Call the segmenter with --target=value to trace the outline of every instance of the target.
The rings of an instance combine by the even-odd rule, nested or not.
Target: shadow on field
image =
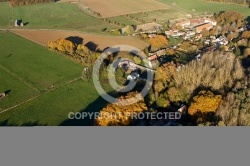
[[[93,51],[97,51],[98,46],[99,45],[95,43],[91,41],[85,44],[85,45],[89,50]]]
[[[4,92],[6,96],[7,95],[11,92],[11,91],[12,90],[7,90]]]
[[[25,22],[23,25],[25,26],[29,24],[29,22]]]
[[[83,38],[82,38],[78,36],[69,36],[71,37],[67,37],[66,40],[68,40],[75,44],[76,45],[82,44],[83,42]]]
[[[90,104],[84,109],[80,110],[79,112],[95,113],[100,111],[100,110],[106,106],[107,102],[108,101],[105,101],[102,97],[98,97],[95,101]],[[80,120],[75,119],[71,120],[72,119],[68,119],[61,123],[60,126],[93,126],[94,124],[94,119],[90,119],[89,117],[86,119],[78,119]]]

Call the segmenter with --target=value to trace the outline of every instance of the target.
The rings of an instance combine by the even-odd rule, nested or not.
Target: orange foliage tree
[[[200,91],[197,96],[194,97],[192,102],[191,105],[188,110],[190,115],[194,115],[196,113],[200,111],[200,112],[205,113],[212,112],[216,112],[222,99],[222,96],[220,95],[215,95],[210,91]]]
[[[128,125],[132,122],[133,118],[132,116],[137,113],[139,113],[143,112],[147,110],[147,107],[144,101],[144,99],[140,94],[139,97],[139,101],[135,103],[128,105],[124,105],[122,104],[124,99],[128,99],[132,101],[131,102],[134,100],[130,98],[137,96],[140,93],[136,92],[131,92],[124,96],[118,98],[117,102],[112,104],[109,104],[104,108],[100,111],[100,115],[95,121],[95,125],[100,126],[124,126]]]
[[[167,46],[168,46],[169,42],[168,44],[168,41],[165,36],[161,35],[156,35],[156,36],[149,39],[149,41],[152,47],[159,49],[159,48],[163,48]]]
[[[167,52],[167,54],[172,56],[175,55],[175,50],[171,48],[172,49],[168,49]]]
[[[250,31],[244,31],[242,34],[242,38],[249,39],[250,37]]]

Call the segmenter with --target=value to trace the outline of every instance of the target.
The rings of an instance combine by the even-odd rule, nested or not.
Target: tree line
[[[79,61],[83,64],[89,65],[90,64],[94,63],[97,59],[99,56],[101,54],[95,51],[91,51],[87,46],[82,43],[81,44],[75,43],[67,39],[62,38],[55,41],[52,41],[48,42],[48,48],[65,54],[71,57],[75,60]],[[94,42],[90,42],[87,44],[97,47]]]
[[[220,2],[227,3],[231,3],[244,4],[248,4],[246,3],[250,4],[250,0],[207,0],[209,1]]]
[[[20,6],[34,4],[49,3],[58,1],[56,0],[0,0],[0,2],[5,2],[9,1],[12,7],[13,6]]]

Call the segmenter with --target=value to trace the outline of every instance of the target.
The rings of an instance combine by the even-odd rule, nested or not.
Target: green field
[[[1,49],[0,58],[0,65],[5,68],[11,73],[19,77],[28,84],[37,89],[42,90],[46,89],[54,84],[55,85],[61,85],[69,81],[81,76],[82,68],[81,66],[75,63],[71,62],[71,60],[64,57],[48,51],[47,48],[41,47],[35,43],[29,42],[25,39],[10,33],[0,33],[0,51]]]
[[[151,22],[156,19],[157,22],[166,22],[166,20],[169,20],[178,18],[182,17],[186,17],[187,14],[189,14],[183,11],[180,11],[173,8],[171,8],[169,9],[164,10],[158,11],[159,10],[146,12],[146,15],[141,13],[131,14],[132,17],[133,15],[133,17],[142,19],[146,22],[148,23]]]
[[[85,31],[87,32],[100,33],[103,28],[113,29],[118,28],[118,26],[111,24],[103,22],[101,19],[90,16],[78,9],[76,5],[68,3],[51,3],[47,4],[39,4],[24,6],[13,7],[14,19],[22,19],[24,23],[28,23],[24,28],[38,28],[67,29],[71,29]],[[0,3],[0,26],[5,27],[9,27],[11,21],[12,9],[8,3]]]
[[[219,11],[233,10],[237,11],[241,13],[245,16],[249,16],[250,14],[250,8],[249,10],[248,6],[244,6],[235,4],[229,4],[225,3],[211,2],[203,0],[176,0],[178,1],[170,0],[158,0],[164,3],[166,3],[174,7],[180,8],[185,10],[188,12],[195,14],[195,13],[202,14],[211,14],[221,12]]]
[[[0,5],[0,27],[3,26],[10,26],[11,24],[12,11],[10,7],[9,8],[9,3],[7,3],[1,2]]]
[[[102,107],[102,103],[96,103],[92,109],[88,109],[88,104],[93,103],[98,97],[98,95],[93,86],[93,85],[87,82],[77,81],[77,82],[70,84],[56,90],[43,95],[41,97],[9,111],[5,113],[0,114],[0,125],[7,122],[7,125],[47,125],[52,126],[63,125],[63,122],[67,119],[70,112],[76,112],[84,110],[90,112],[99,111]],[[81,120],[80,124],[81,123],[87,125],[91,125]]]
[[[63,56],[50,51],[43,47],[33,43],[11,33],[6,33],[0,30],[0,92],[11,90],[9,94],[4,98],[0,100],[0,113],[10,107],[14,106],[34,97],[39,95],[39,97],[35,99],[8,111],[0,114],[0,125],[59,125],[65,121],[69,112],[83,111],[93,102],[99,97],[92,83],[85,81],[85,82],[80,79],[76,82],[70,83],[71,80],[81,77],[83,66],[82,66]],[[102,101],[98,104],[96,104],[86,111],[99,111],[105,102]],[[53,83],[55,88],[51,89],[47,88],[52,85]],[[82,121],[87,126],[86,122]]]

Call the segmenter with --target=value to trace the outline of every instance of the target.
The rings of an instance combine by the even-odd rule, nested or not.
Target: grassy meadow
[[[67,3],[51,3],[47,4],[38,4],[23,6],[18,6],[13,8],[13,14],[14,19],[22,19],[25,24],[27,24],[24,28],[33,28],[33,29],[37,28],[60,29],[64,29],[69,30],[67,29],[79,30],[94,33],[100,33],[102,29],[106,28],[111,29],[117,28],[118,26],[111,24],[103,22],[101,19],[93,17],[79,10],[77,6],[73,4]],[[0,3],[0,27],[9,27],[10,25],[12,13],[12,8],[10,7],[8,1],[4,3]]]
[[[211,2],[204,0],[163,0],[158,0],[161,2],[177,7],[185,10],[194,14],[211,14],[221,12],[219,11],[233,10],[237,11],[241,13],[246,17],[250,15],[250,9],[245,5],[230,4],[226,3]]]
[[[39,95],[39,97],[35,99],[8,111],[0,114],[0,125],[27,125],[31,124],[44,125],[60,125],[63,121],[67,120],[68,113],[72,111],[75,112],[83,110],[90,104],[95,101],[99,97],[92,83],[87,81],[79,80],[72,83],[68,83],[72,80],[81,77],[83,66],[82,66],[63,56],[50,51],[45,48],[11,33],[0,31],[0,92],[11,90],[9,94],[4,98],[0,100],[0,112],[1,112],[8,108],[16,105],[34,97]],[[95,105],[91,111],[99,111],[101,105]],[[54,89],[48,89],[53,83],[54,85]]]

